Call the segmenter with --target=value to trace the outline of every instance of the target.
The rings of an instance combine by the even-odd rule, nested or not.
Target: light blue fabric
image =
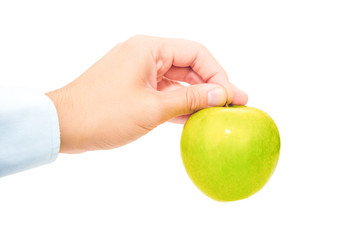
[[[52,162],[57,158],[60,146],[60,136],[59,123],[56,109],[52,101],[44,94],[25,88],[0,88],[0,177]]]

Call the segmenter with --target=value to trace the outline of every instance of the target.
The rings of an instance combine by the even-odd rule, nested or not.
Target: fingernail
[[[222,87],[218,87],[214,89],[213,89],[208,92],[208,105],[212,107],[218,106],[222,106],[225,104],[227,97],[227,95],[225,91]]]

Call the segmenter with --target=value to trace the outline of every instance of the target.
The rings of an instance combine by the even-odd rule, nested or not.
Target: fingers
[[[246,105],[248,101],[248,95],[243,91],[236,87],[234,84],[230,83],[231,85],[232,90],[233,94],[233,99],[232,104],[235,105]],[[158,83],[158,89],[156,90],[163,91],[171,91],[176,90],[180,88],[184,88],[185,87],[176,81],[164,78],[161,82]]]
[[[227,94],[225,89],[217,84],[198,84],[180,88],[172,91],[158,92],[158,94],[161,98],[163,106],[163,112],[166,113],[164,121],[167,121],[175,117],[182,115],[186,115],[191,114],[203,108],[219,106],[224,106],[226,102],[227,98]]]
[[[232,104],[237,105],[246,105],[248,101],[248,97],[247,93],[246,93],[235,86],[234,84],[230,83],[232,89],[233,95],[233,97]]]
[[[247,102],[247,95],[239,89],[233,87],[229,80],[225,71],[207,49],[201,44],[196,42],[180,39],[161,38],[145,36],[135,36],[127,41],[127,46],[131,46],[131,49],[139,52],[138,61],[143,60],[147,62],[142,56],[146,52],[151,55],[156,69],[156,73],[150,72],[151,77],[157,74],[157,77],[143,78],[147,80],[154,89],[157,89],[157,83],[161,81],[163,76],[170,79],[186,82],[190,84],[211,83],[220,85],[226,90],[227,96],[227,103],[230,104],[235,96],[235,104],[243,104]],[[149,66],[146,63],[143,67]],[[234,88],[237,93],[233,93]]]
[[[224,87],[227,93],[227,103],[231,103],[233,96],[232,89],[227,75],[225,71],[206,48],[202,45],[198,43],[186,40],[178,39],[166,39],[162,38],[159,42],[157,50],[155,52],[155,59],[159,62],[161,62],[162,68],[158,68],[158,74],[164,74],[173,66],[183,68],[189,67],[201,78],[194,78],[194,76],[190,78],[182,78],[185,80],[197,81],[201,80],[206,83],[213,83],[218,84]],[[179,70],[175,70],[169,73],[174,75],[176,71],[179,72]],[[180,70],[184,72],[189,70]]]
[[[236,87],[235,85],[231,84],[234,95],[232,104],[237,105],[244,105],[248,102],[248,97],[246,93]],[[186,88],[183,86],[173,81],[166,80],[162,85],[164,85],[164,91],[169,91],[176,90],[180,88]],[[170,122],[180,124],[185,124],[188,119],[190,118],[192,114],[187,114],[183,115],[180,115],[173,118],[168,121]]]

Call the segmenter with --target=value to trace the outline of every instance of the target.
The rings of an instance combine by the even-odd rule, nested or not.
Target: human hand
[[[247,103],[247,95],[230,83],[224,70],[204,46],[198,43],[185,40],[160,38],[144,36],[136,36],[116,46],[78,78],[63,88],[47,93],[54,103],[57,109],[60,124],[61,140],[60,152],[77,153],[92,150],[109,149],[121,146],[137,139],[162,123],[169,120],[183,124],[193,112],[212,106],[221,106],[232,103],[238,105],[243,105]],[[190,86],[183,86],[178,82],[187,82]]]

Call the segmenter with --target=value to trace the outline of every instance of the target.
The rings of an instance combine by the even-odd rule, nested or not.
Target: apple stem
[[[225,106],[228,107],[228,103],[227,102]]]

